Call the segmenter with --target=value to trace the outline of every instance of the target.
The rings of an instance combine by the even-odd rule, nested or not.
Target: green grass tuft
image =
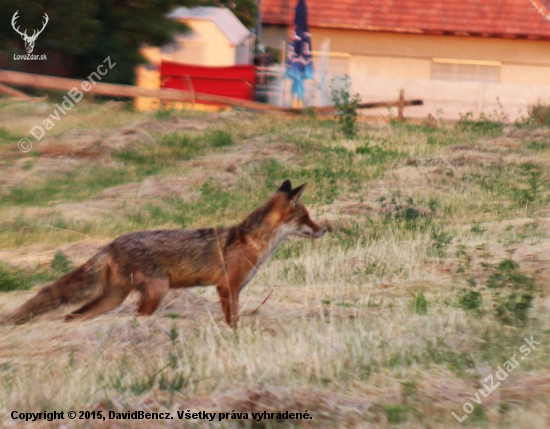
[[[422,292],[419,293],[415,294],[414,293],[410,306],[411,311],[416,314],[423,315],[427,313],[429,305],[429,301],[425,298]]]

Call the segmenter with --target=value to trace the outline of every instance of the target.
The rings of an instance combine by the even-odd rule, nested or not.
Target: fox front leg
[[[217,286],[217,290],[220,296],[221,305],[225,317],[226,323],[236,329],[238,324],[238,291],[232,291],[230,287],[224,282],[224,283]]]

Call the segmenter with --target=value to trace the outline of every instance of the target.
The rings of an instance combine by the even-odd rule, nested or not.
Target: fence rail
[[[265,104],[256,102],[206,94],[183,90],[148,88],[125,85],[101,83],[92,84],[88,92],[102,95],[133,98],[140,97],[146,97],[157,98],[161,100],[186,102],[193,103],[203,101],[217,102],[225,105],[269,112],[278,112],[300,114],[313,111],[320,114],[334,112],[335,106],[328,106],[308,108],[290,108]],[[82,81],[73,79],[48,76],[2,70],[0,70],[0,82],[8,84],[65,91],[69,91],[75,88],[80,90]],[[403,91],[401,91],[398,101],[384,101],[359,104],[358,108],[365,109],[398,106],[401,119],[404,115],[403,110],[405,106],[416,106],[424,104],[422,100],[405,100]],[[24,93],[2,85],[15,93]]]

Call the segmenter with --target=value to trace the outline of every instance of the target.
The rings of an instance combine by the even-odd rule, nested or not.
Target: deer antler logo
[[[25,48],[28,54],[32,53],[34,48],[35,42],[37,38],[41,33],[44,29],[49,21],[48,15],[44,12],[44,20],[42,28],[39,30],[33,30],[33,34],[31,36],[27,35],[27,29],[25,32],[21,32],[17,26],[16,28],[16,21],[18,18],[18,11],[16,11],[12,18],[11,24],[14,29],[17,33],[21,35],[21,36],[25,42]]]

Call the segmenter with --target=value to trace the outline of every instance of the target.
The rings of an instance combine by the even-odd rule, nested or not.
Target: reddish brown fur
[[[141,294],[138,306],[139,314],[148,315],[153,314],[170,288],[216,285],[219,294],[226,321],[236,327],[238,318],[238,296],[240,291],[253,277],[281,242],[289,235],[316,238],[323,236],[326,231],[311,220],[305,207],[299,200],[306,184],[292,190],[290,181],[285,181],[274,195],[239,224],[232,227],[190,230],[159,230],[143,231],[122,235],[109,244],[82,266],[40,290],[36,296],[6,318],[5,322],[22,323],[32,317],[64,304],[69,304],[94,298],[83,306],[67,316],[66,320],[90,318],[118,307],[133,289]]]

